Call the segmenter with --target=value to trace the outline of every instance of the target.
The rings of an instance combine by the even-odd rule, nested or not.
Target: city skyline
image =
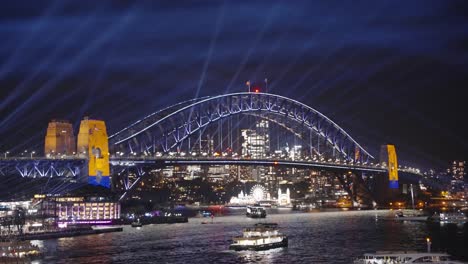
[[[468,150],[465,88],[468,84],[468,2],[461,0],[369,1],[251,0],[133,1],[19,0],[1,4],[0,22],[0,262],[31,263],[354,263],[468,263],[468,178],[466,166]]]
[[[41,148],[48,122],[53,118],[69,119],[77,130],[80,121],[85,115],[105,120],[111,133],[148,114],[171,104],[191,98],[247,90],[244,82],[263,83],[264,77],[269,79],[268,91],[302,101],[322,112],[345,129],[376,156],[381,144],[391,143],[396,145],[399,156],[411,165],[442,168],[449,167],[451,160],[467,160],[466,127],[462,107],[465,100],[458,92],[467,84],[465,79],[467,50],[464,44],[468,21],[463,15],[464,5],[457,2],[434,2],[430,4],[386,3],[335,5],[301,2],[294,4],[256,1],[251,4],[235,5],[231,2],[208,2],[190,5],[139,3],[94,6],[87,4],[75,4],[71,7],[60,2],[30,5],[27,11],[18,5],[9,4],[2,9],[0,35],[7,40],[0,48],[0,80],[2,152],[17,146],[22,149]],[[388,12],[402,5],[406,7],[406,12]]]

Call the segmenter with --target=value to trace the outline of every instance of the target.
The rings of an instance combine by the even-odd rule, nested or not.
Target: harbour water
[[[433,251],[444,250],[458,254],[463,254],[463,248],[467,248],[466,233],[462,227],[455,228],[454,234],[445,234],[439,229],[432,227],[424,222],[411,222],[384,220],[384,218],[394,215],[388,211],[353,211],[310,213],[297,213],[288,210],[274,214],[269,214],[265,220],[252,219],[239,214],[214,218],[211,225],[211,219],[203,218],[190,218],[188,223],[174,224],[147,225],[140,228],[125,226],[123,232],[39,241],[32,241],[43,249],[46,257],[34,263],[207,263],[352,263],[353,259],[365,253],[380,250],[426,250],[425,238],[429,236],[433,236]],[[261,252],[236,252],[228,250],[232,237],[241,234],[242,228],[264,221],[278,223],[283,233],[289,236],[289,247]],[[453,241],[452,235],[462,239],[456,245],[461,248],[450,248],[450,241]]]

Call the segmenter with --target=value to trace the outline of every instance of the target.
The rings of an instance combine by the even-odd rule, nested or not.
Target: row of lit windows
[[[106,206],[110,206],[115,204],[116,203],[111,203],[108,202],[104,203],[81,203],[77,204],[79,203],[74,203],[73,205],[69,204],[61,205],[64,206],[104,206],[102,205]]]
[[[58,214],[60,218],[66,220],[71,217],[75,218],[84,219],[115,219],[120,217],[120,206],[116,203],[82,203],[78,204],[58,204]]]
[[[60,202],[80,202],[84,201],[84,197],[60,197],[55,199],[57,200],[55,201]]]

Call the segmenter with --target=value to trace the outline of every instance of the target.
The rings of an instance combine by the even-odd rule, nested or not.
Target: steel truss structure
[[[0,176],[11,175],[18,175],[22,177],[29,177],[33,178],[46,177],[78,177],[86,164],[86,159],[80,159],[71,158],[67,159],[49,159],[45,158],[41,159],[27,159],[14,158],[10,159],[3,159],[0,163]]]
[[[158,152],[166,153],[176,150],[183,142],[196,133],[200,133],[207,126],[223,119],[239,114],[259,115],[278,124],[288,123],[291,132],[299,134],[305,129],[318,138],[317,146],[314,150],[320,155],[324,155],[328,157],[363,163],[375,157],[370,154],[343,129],[330,119],[318,111],[298,101],[279,95],[264,93],[257,93],[241,92],[205,98],[189,101],[167,108],[163,111],[152,114],[136,122],[130,126],[109,137],[111,148],[114,152],[123,151],[130,153],[139,152],[151,156]],[[325,143],[327,150],[320,149],[320,142]],[[290,127],[291,122],[296,126]]]

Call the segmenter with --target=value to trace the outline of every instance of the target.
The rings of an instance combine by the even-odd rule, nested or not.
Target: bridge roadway
[[[123,183],[124,191],[119,200],[124,199],[129,191],[145,176],[148,168],[163,168],[168,166],[181,165],[233,165],[256,166],[281,166],[316,169],[334,172],[346,190],[353,198],[361,204],[371,205],[374,200],[366,187],[365,189],[360,173],[375,173],[383,176],[388,172],[388,168],[379,164],[370,164],[348,163],[341,161],[320,161],[308,159],[298,160],[273,158],[261,159],[252,159],[226,156],[212,157],[205,156],[201,157],[185,156],[124,156],[114,155],[110,156],[111,173],[116,176],[125,171],[132,170],[138,177],[130,179],[128,172],[119,176]],[[87,179],[87,159],[79,156],[64,157],[56,158],[34,157],[32,158],[20,157],[21,158],[11,157],[0,159],[0,176],[10,176],[17,175],[24,178],[58,177],[64,179],[71,178],[81,181]],[[405,169],[399,169],[400,172],[406,172],[414,180],[419,179],[421,175],[415,171],[409,171]],[[351,180],[340,177],[349,172],[354,172]],[[350,183],[354,183],[355,191],[351,191],[351,187]]]
[[[324,169],[339,171],[373,172],[384,173],[388,171],[386,167],[379,164],[367,164],[336,162],[320,161],[308,159],[297,160],[276,158],[257,159],[253,159],[234,157],[196,157],[188,156],[184,157],[176,156],[163,156],[159,157],[139,156],[120,156],[112,155],[110,159],[111,170],[114,167],[135,167],[148,166],[161,167],[179,165],[234,165],[257,166],[287,166],[292,167]],[[0,158],[0,175],[19,173],[22,177],[67,176],[78,176],[82,167],[86,164],[86,158],[78,156],[65,156],[61,157],[14,157]],[[420,172],[415,169],[398,168],[399,171],[409,173],[414,175],[423,176]]]
[[[257,166],[286,166],[293,167],[325,169],[353,171],[374,172],[387,172],[387,168],[379,165],[372,166],[368,165],[339,163],[340,162],[324,162],[309,160],[276,159],[252,159],[244,158],[222,157],[204,157],[200,158],[188,157],[115,157],[110,160],[111,165],[116,166],[152,166],[161,167],[177,165],[234,165]]]

